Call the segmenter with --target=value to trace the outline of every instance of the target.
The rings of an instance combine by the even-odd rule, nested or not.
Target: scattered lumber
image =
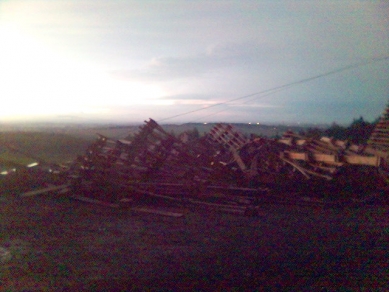
[[[19,197],[29,197],[52,192],[63,194],[72,190],[71,196],[77,200],[115,208],[126,205],[133,211],[180,217],[181,213],[168,212],[147,207],[134,207],[140,199],[146,198],[151,201],[163,200],[172,204],[199,206],[240,214],[254,213],[259,201],[266,201],[270,189],[293,190],[301,185],[308,185],[313,182],[317,185],[334,186],[346,186],[351,183],[358,187],[365,182],[365,189],[371,189],[371,181],[365,177],[383,176],[387,184],[389,172],[389,153],[386,147],[389,140],[389,109],[381,120],[367,145],[356,145],[329,137],[311,138],[288,131],[281,139],[261,138],[247,138],[236,128],[230,125],[218,124],[202,137],[190,140],[188,135],[182,140],[167,132],[155,121],[149,118],[130,141],[125,139],[114,140],[99,134],[95,142],[88,147],[84,155],[79,156],[73,163],[60,169],[66,174],[63,184],[23,193]],[[212,191],[223,194],[216,198],[212,195]],[[313,200],[308,201],[301,200],[306,203],[321,203]],[[128,198],[127,204],[120,201]]]
[[[120,205],[118,204],[113,203],[109,203],[99,200],[86,197],[77,195],[74,195],[70,197],[73,198],[73,199],[89,203],[91,203],[107,207],[116,208],[120,207]]]
[[[143,207],[135,207],[130,209],[132,211],[138,212],[145,213],[153,214],[166,216],[178,218],[181,217],[185,216],[184,215],[183,213],[172,212],[164,210],[155,209]]]
[[[113,194],[117,194],[117,200],[130,197],[132,201],[144,197],[165,201],[174,204],[200,206],[244,214],[255,203],[251,198],[256,198],[256,205],[260,201],[257,197],[266,198],[268,191],[259,191],[281,185],[294,187],[299,184],[305,184],[331,181],[335,185],[340,177],[345,185],[345,176],[351,174],[350,181],[361,184],[363,179],[358,180],[358,175],[366,175],[367,172],[355,173],[351,171],[338,175],[341,170],[350,166],[380,168],[387,156],[371,146],[363,147],[328,137],[316,139],[306,137],[287,131],[281,139],[259,138],[248,139],[231,125],[217,124],[205,136],[190,142],[188,136],[181,140],[168,133],[154,120],[148,119],[131,141],[122,139],[116,141],[99,134],[96,142],[91,145],[83,156],[78,159],[76,164],[69,168],[74,171],[68,177],[77,178],[72,180],[72,190],[83,190],[83,197],[91,199],[95,203],[104,201],[112,202]],[[213,188],[225,194],[224,198],[215,200],[210,193]]]
[[[37,190],[26,192],[19,195],[21,197],[29,197],[51,192],[56,191],[62,191],[68,189],[68,187],[71,185],[67,184],[63,184],[65,185],[56,186],[52,186],[45,188]]]

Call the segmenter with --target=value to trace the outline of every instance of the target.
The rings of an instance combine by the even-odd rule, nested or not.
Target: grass
[[[86,148],[90,141],[82,138],[60,133],[34,132],[4,132],[0,134],[0,159],[6,160],[11,162],[24,164],[41,159],[47,162],[56,163],[65,162],[69,160],[73,160],[78,155],[84,153]],[[7,148],[6,145],[10,145],[20,151],[12,151]]]

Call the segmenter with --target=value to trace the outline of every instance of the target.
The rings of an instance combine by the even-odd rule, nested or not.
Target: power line
[[[341,72],[375,63],[381,61],[389,59],[389,56],[379,58],[373,58],[367,61],[354,64],[350,65],[334,70],[314,76],[290,83],[286,84],[273,88],[246,95],[223,102],[217,103],[204,108],[201,108],[175,115],[162,119],[158,120],[158,122],[169,120],[178,117],[205,110],[211,108],[229,103],[235,101],[248,98],[257,95],[264,94],[268,93],[268,94],[289,88],[289,87],[297,85],[311,81],[317,79],[331,75],[336,74]]]
[[[222,109],[222,110],[215,112],[214,112],[211,114],[206,115],[199,118],[195,120],[194,121],[194,122],[199,121],[203,119],[214,115],[225,111],[227,109]],[[267,93],[260,96],[262,98],[271,95],[287,88],[283,88],[281,89],[275,89],[272,91]],[[259,98],[257,97],[254,98],[249,100],[248,100],[242,103],[246,103],[252,100],[257,99]],[[229,101],[222,105],[225,105],[227,104],[232,101]]]

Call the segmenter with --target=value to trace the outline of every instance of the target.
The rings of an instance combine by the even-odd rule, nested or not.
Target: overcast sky
[[[246,0],[216,1],[194,1],[64,0],[49,0],[33,1],[1,0],[0,8],[0,121],[21,120],[47,120],[64,121],[141,122],[149,118],[168,123],[221,121],[225,122],[298,123],[349,123],[360,116],[370,121],[381,115],[389,99],[389,1],[250,1]],[[360,65],[331,74],[326,74],[355,64]],[[254,93],[259,94],[243,98]]]

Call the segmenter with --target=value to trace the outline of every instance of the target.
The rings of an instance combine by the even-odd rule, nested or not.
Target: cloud
[[[0,39],[2,24],[13,26],[49,51],[55,51],[56,58],[51,61],[47,53],[36,54],[31,45],[15,45],[16,33],[8,31],[9,41],[2,37],[4,43],[2,65],[6,82],[0,93],[13,92],[11,100],[15,100],[15,93],[27,100],[21,104],[31,103],[33,93],[36,97],[34,103],[46,96],[55,106],[67,100],[72,106],[81,102],[112,108],[109,114],[122,113],[121,117],[149,114],[154,117],[184,112],[295,82],[374,57],[381,57],[388,54],[389,40],[389,4],[384,1],[253,1],[249,0],[207,1],[149,1],[67,0],[51,1],[47,0],[29,1],[16,0],[1,2]],[[380,113],[386,102],[389,88],[387,62],[369,65],[294,86],[268,96],[261,95],[226,106],[226,112],[218,114],[233,119],[255,117],[281,119],[304,116],[328,118],[329,120],[348,119],[359,111],[363,115],[369,111]],[[15,47],[24,53],[13,60],[9,56],[16,52]],[[116,104],[122,105],[125,109],[111,107]],[[3,68],[11,68],[12,74]],[[156,99],[162,102],[156,106]]]
[[[206,74],[222,68],[227,69],[237,65],[239,61],[236,55],[202,53],[200,54],[184,57],[165,57],[153,58],[146,63],[142,68],[125,70],[127,69],[115,70],[111,71],[111,74],[115,77],[122,79],[129,79],[133,80],[135,79],[151,81],[169,81],[173,80],[204,76]]]
[[[176,95],[170,95],[161,97],[160,99],[173,100],[173,101],[180,100],[208,100],[213,99],[216,97],[211,95],[192,94],[178,94]]]

